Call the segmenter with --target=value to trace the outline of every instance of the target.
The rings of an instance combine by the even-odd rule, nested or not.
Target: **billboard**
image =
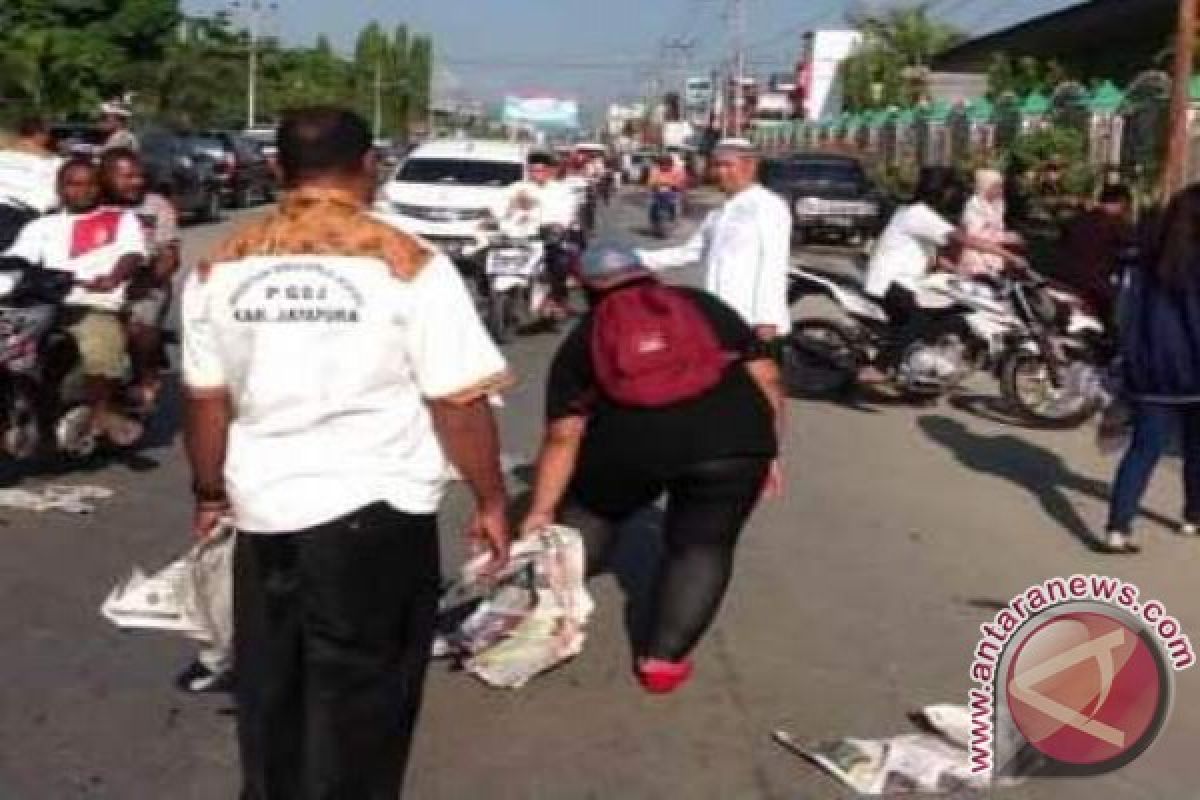
[[[510,95],[505,98],[503,110],[503,119],[506,124],[517,126],[530,126],[539,128],[562,129],[577,129],[579,125],[579,110],[577,101],[547,96],[524,96]]]

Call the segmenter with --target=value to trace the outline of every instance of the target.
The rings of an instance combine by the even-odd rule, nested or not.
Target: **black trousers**
[[[885,370],[897,367],[906,350],[924,334],[932,316],[918,304],[916,296],[912,290],[893,283],[888,289],[881,303],[889,319],[887,338],[882,347],[877,360],[878,367]]]
[[[432,644],[439,589],[439,554],[436,516],[403,514],[380,502],[316,528],[290,534],[240,534],[236,543],[234,569],[235,642],[239,737],[243,774],[243,800],[396,800],[400,793]]]
[[[663,531],[666,555],[659,565],[653,589],[646,642],[640,643],[638,655],[678,662],[688,655],[713,622],[732,578],[735,548],[745,524],[759,500],[771,460],[768,456],[712,460],[687,466],[661,476],[611,475],[606,479],[600,473],[584,474],[574,483],[563,514],[564,523],[580,530],[586,547],[589,576],[599,573],[608,563],[621,524],[666,492],[667,502]]]

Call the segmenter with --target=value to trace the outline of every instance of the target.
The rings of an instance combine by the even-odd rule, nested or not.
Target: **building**
[[[850,57],[863,41],[863,35],[856,31],[810,31],[804,35],[802,53],[797,70],[798,78],[797,83],[803,106],[800,116],[808,121],[837,116],[843,111],[843,97],[841,81],[841,65]]]
[[[971,40],[940,55],[933,66],[939,71],[986,73],[996,54],[1003,53],[1015,58],[1028,56],[1043,60],[1056,60],[1080,78],[1099,78],[1124,81],[1151,67],[1160,66],[1159,57],[1170,44],[1176,18],[1177,0],[1083,0],[1060,10],[1036,16],[1012,26]]]

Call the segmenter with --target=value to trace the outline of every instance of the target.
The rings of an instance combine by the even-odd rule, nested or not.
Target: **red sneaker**
[[[653,694],[664,694],[672,692],[688,681],[692,675],[693,667],[690,661],[671,662],[658,659],[639,659],[637,666],[637,674],[639,682],[646,691]]]

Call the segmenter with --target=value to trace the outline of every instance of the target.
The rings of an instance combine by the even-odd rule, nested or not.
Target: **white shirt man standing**
[[[784,200],[757,183],[758,155],[751,144],[743,140],[725,140],[719,144],[714,154],[717,183],[729,198],[724,205],[710,213],[690,240],[681,246],[638,253],[644,264],[654,270],[678,267],[699,261],[705,269],[705,288],[736,310],[764,341],[770,342],[790,332],[792,323],[787,300],[787,284],[790,261],[791,214]]]
[[[506,495],[498,455],[497,430],[486,396],[509,384],[507,365],[481,324],[462,279],[450,260],[369,214],[375,169],[369,125],[353,112],[314,107],[288,113],[279,130],[279,165],[287,191],[278,210],[247,224],[189,277],[183,293],[183,368],[187,410],[185,440],[192,468],[196,534],[207,537],[224,515],[231,515],[239,531],[234,558],[234,654],[244,798],[396,798],[400,791],[434,631],[440,577],[437,515],[451,461],[470,487],[477,507],[468,532],[501,563],[507,555]]]

